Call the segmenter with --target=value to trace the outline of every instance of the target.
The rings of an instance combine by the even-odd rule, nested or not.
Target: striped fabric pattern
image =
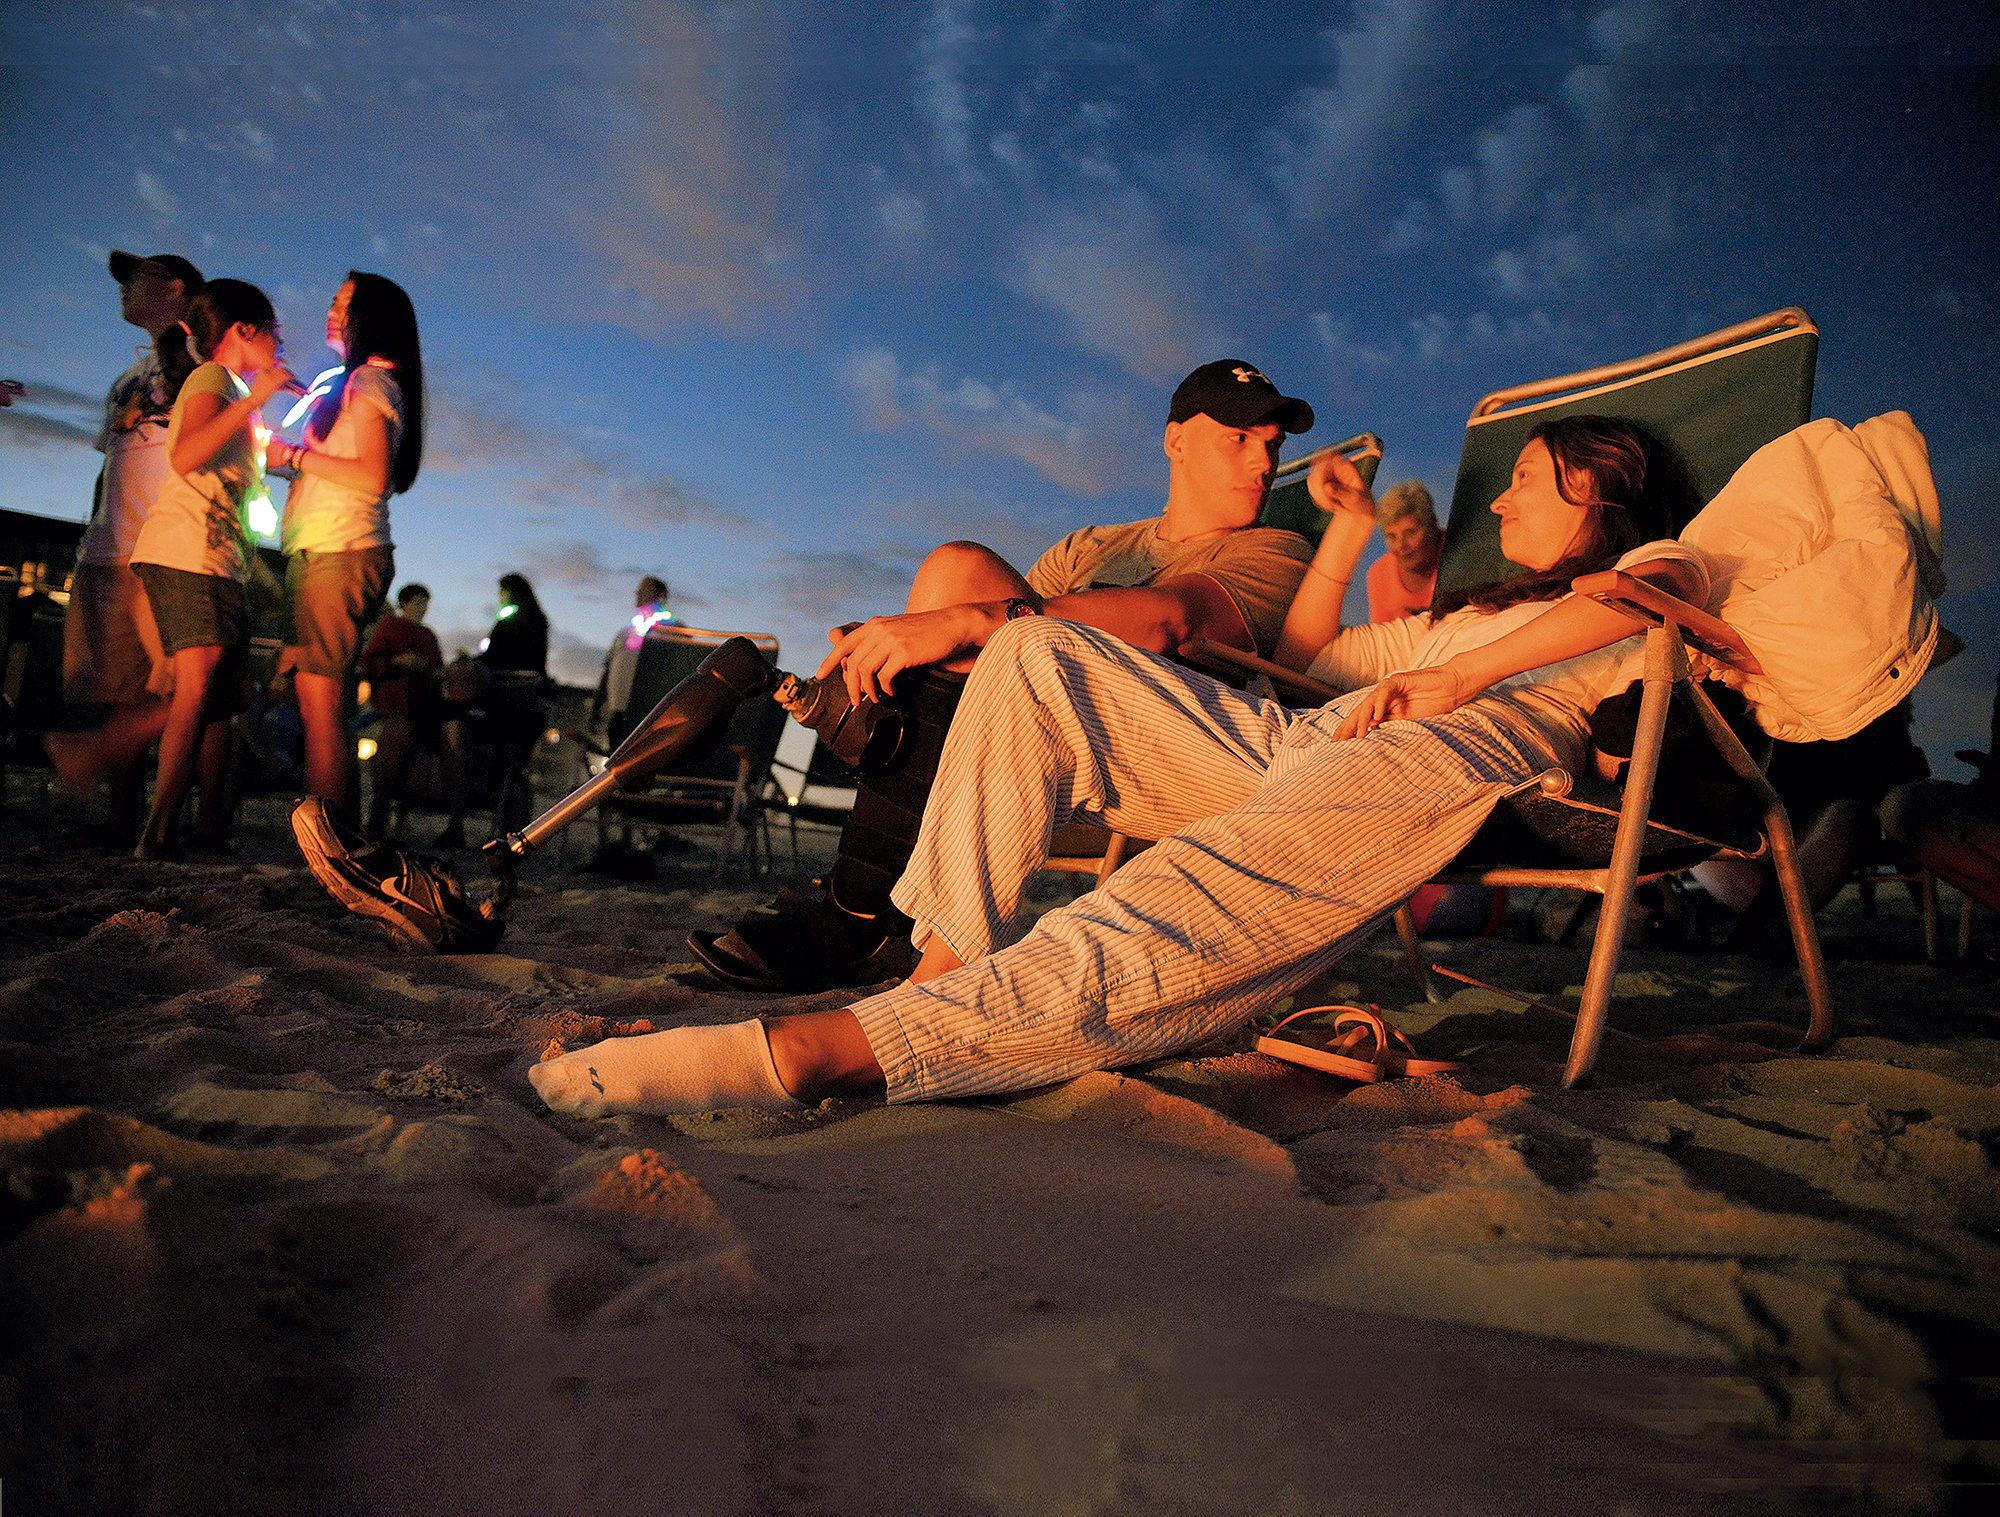
[[[1329,737],[1352,697],[1306,713],[1256,700],[1084,625],[1026,618],[1009,625],[982,651],[949,739],[912,864],[895,891],[896,905],[950,944],[966,966],[921,986],[900,986],[851,1006],[885,1072],[891,1102],[962,1097],[1023,1089],[1168,1054],[1224,1031],[1317,974],[1364,938],[1393,907],[1461,851],[1504,790],[1554,762],[1472,704],[1441,719],[1386,724],[1359,741]],[[1016,920],[1026,880],[1041,864],[1052,829],[1075,812],[1159,842],[1090,893],[1019,933]]]

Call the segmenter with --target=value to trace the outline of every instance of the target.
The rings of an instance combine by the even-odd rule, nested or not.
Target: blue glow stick
[[[336,365],[323,371],[313,379],[306,392],[288,411],[280,423],[281,427],[288,427],[301,418],[312,404],[331,389],[331,381],[343,372],[345,365]]]

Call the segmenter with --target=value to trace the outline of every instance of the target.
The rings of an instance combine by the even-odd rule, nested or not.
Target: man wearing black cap
[[[117,730],[143,723],[159,692],[148,692],[161,652],[151,613],[129,564],[133,543],[168,475],[167,442],[168,415],[181,385],[195,366],[181,325],[188,299],[203,286],[203,276],[187,259],[171,253],[146,257],[115,250],[107,258],[110,273],[119,286],[121,317],[152,337],[109,390],[97,446],[105,455],[88,526],[81,542],[64,622],[64,695],[71,702],[110,706]],[[131,745],[76,735],[50,747],[64,776],[92,784],[101,775],[112,782],[108,840],[128,847],[137,827],[141,787],[136,769],[104,773],[99,750],[127,748]]]
[[[747,918],[728,934],[696,933],[688,946],[708,967],[727,980],[755,988],[800,991],[874,982],[898,972],[907,953],[906,922],[889,902],[889,893],[907,863],[965,672],[991,635],[1012,618],[1041,615],[1089,624],[1150,651],[1171,654],[1190,639],[1205,638],[1268,655],[1313,551],[1294,532],[1256,526],[1284,438],[1313,426],[1311,406],[1282,394],[1255,365],[1222,359],[1194,369],[1174,392],[1162,444],[1169,463],[1169,495],[1160,517],[1078,530],[1044,554],[1024,577],[991,550],[969,541],[946,544],[929,555],[915,577],[906,612],[837,629],[819,676],[840,675],[854,700],[894,697],[912,733],[893,772],[863,778],[823,897]],[[1315,485],[1334,466],[1329,455],[1315,466]]]

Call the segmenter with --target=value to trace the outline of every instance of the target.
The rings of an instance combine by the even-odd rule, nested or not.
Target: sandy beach
[[[724,991],[698,973],[680,941],[770,896],[773,879],[707,880],[708,854],[679,855],[654,883],[619,884],[538,861],[499,954],[413,958],[334,905],[297,863],[272,801],[253,805],[235,860],[149,865],[61,846],[58,816],[17,776],[0,833],[0,1491],[13,1513],[1651,1513],[1987,1510],[2000,1469],[2000,1018],[1990,977],[1927,966],[1906,900],[1864,918],[1851,891],[1824,920],[1841,1036],[1825,1054],[1792,1055],[1770,1023],[1804,1026],[1792,978],[1755,958],[1632,951],[1611,1038],[1592,1090],[1556,1089],[1566,1024],[1477,989],[1424,1008],[1386,938],[1348,961],[1315,998],[1379,1001],[1425,1051],[1465,1060],[1462,1074],[1357,1087],[1252,1053],[1249,1029],[1183,1057],[1002,1101],[903,1108],[834,1102],[800,1115],[574,1121],[545,1111],[524,1075],[549,1046],[799,1004]],[[1580,980],[1583,954],[1511,938],[1436,946],[1440,963],[1550,998]]]

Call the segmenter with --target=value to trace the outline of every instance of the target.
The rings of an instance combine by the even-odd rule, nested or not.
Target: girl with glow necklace
[[[350,271],[327,310],[326,341],[343,362],[315,381],[302,442],[271,441],[270,462],[293,473],[281,529],[292,632],[280,656],[279,671],[292,671],[305,733],[305,791],[344,808],[352,808],[352,751],[342,712],[365,626],[378,615],[395,572],[387,502],[415,481],[422,457],[424,397],[422,357],[414,308],[402,287],[379,275]]]
[[[185,321],[192,350],[205,361],[187,378],[169,415],[167,444],[170,474],[135,542],[130,561],[150,604],[175,683],[164,720],[153,806],[134,856],[165,859],[180,855],[176,831],[182,803],[199,767],[202,800],[190,845],[226,852],[229,718],[241,709],[248,645],[243,583],[251,546],[245,511],[263,489],[262,407],[277,392],[298,383],[281,363],[281,335],[272,305],[261,290],[240,280],[211,280],[189,302]]]

